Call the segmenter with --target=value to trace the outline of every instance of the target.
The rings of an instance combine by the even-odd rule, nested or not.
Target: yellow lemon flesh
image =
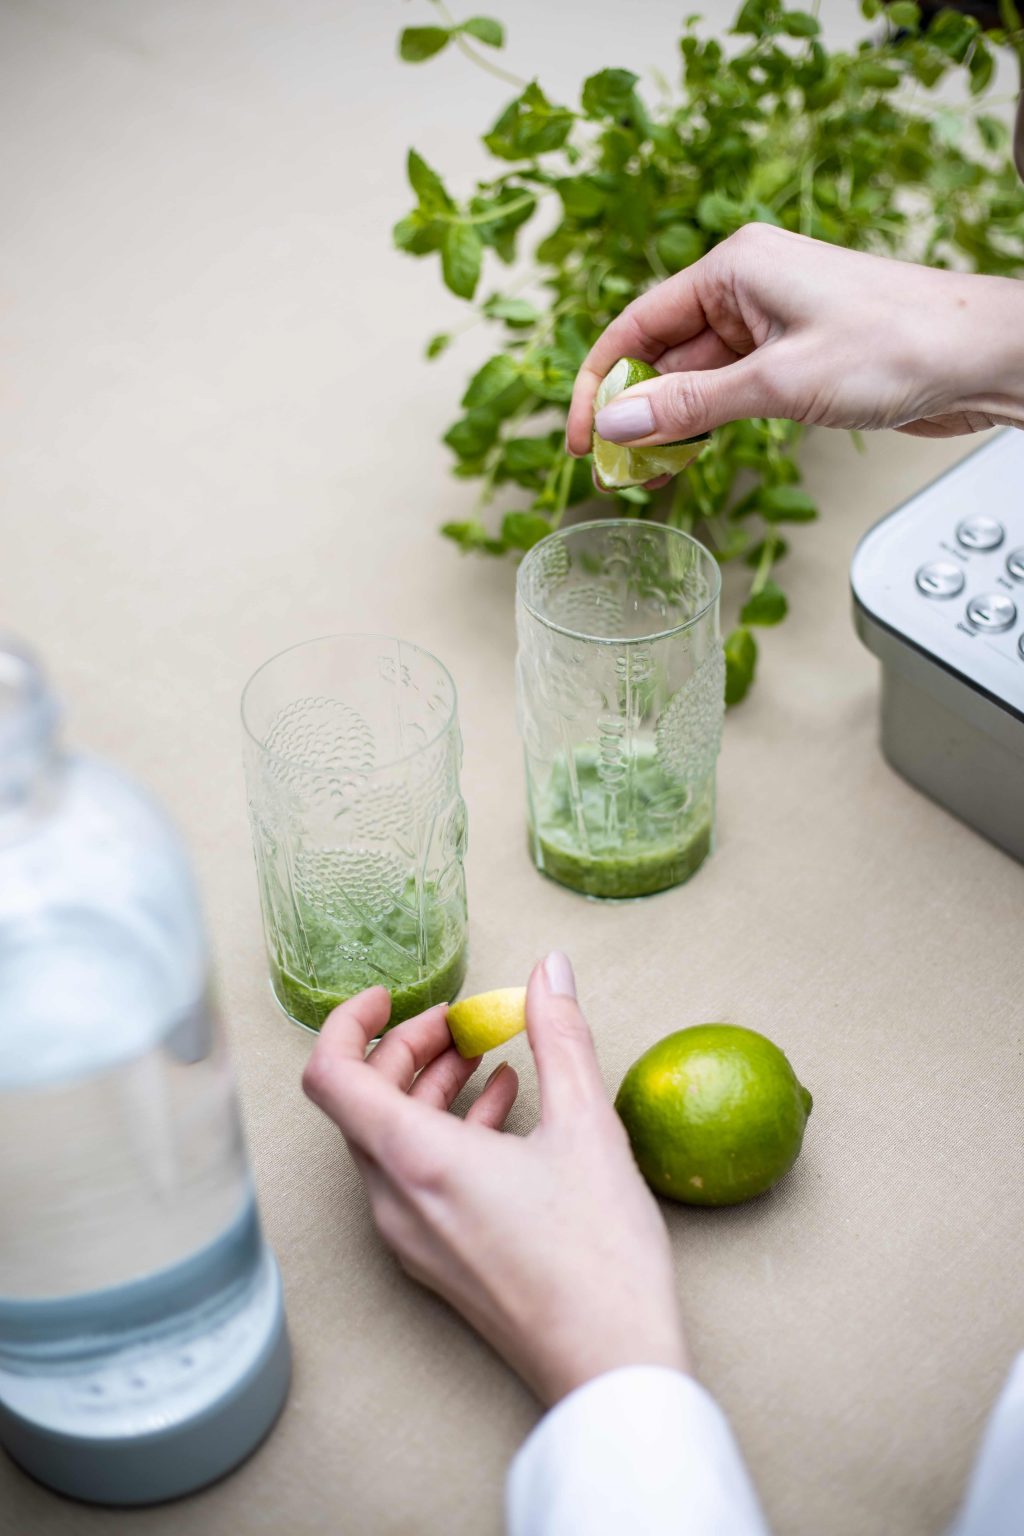
[[[613,443],[601,437],[595,429],[593,436],[594,465],[599,479],[606,488],[613,489],[639,485],[665,474],[674,475],[691,463],[701,451],[700,445],[711,435],[706,433],[693,438],[654,447],[636,448]],[[635,384],[660,376],[655,369],[641,359],[621,358],[606,375],[598,389],[595,401],[595,411],[600,410],[624,390]]]
[[[471,996],[448,1007],[447,1018],[450,1030],[459,1055],[467,1059],[483,1054],[500,1045],[525,1028],[525,1011],[526,991],[524,987],[491,990]]]
[[[785,1054],[761,1033],[727,1024],[711,1023],[674,1032],[644,1053],[626,1073],[616,1099],[616,1108],[625,1125],[637,1163],[648,1184],[658,1193],[692,1205],[721,1206],[736,1204],[763,1193],[783,1177],[798,1157],[812,1103],[811,1094],[800,1084]]]

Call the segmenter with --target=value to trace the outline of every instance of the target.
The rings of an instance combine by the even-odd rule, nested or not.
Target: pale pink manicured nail
[[[649,401],[644,395],[614,400],[596,413],[595,428],[600,436],[612,442],[628,442],[647,436],[655,430],[654,413]]]
[[[553,995],[576,999],[576,988],[573,970],[568,957],[562,952],[557,950],[550,953],[544,961],[544,969],[549,989]]]
[[[484,1086],[486,1090],[491,1084],[504,1069],[508,1065],[508,1061],[503,1061],[489,1074]]]

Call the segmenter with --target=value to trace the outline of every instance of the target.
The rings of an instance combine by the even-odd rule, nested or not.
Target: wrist
[[[655,1366],[692,1374],[682,1323],[677,1314],[672,1318],[666,1317],[660,1326],[630,1324],[617,1331],[602,1330],[560,1341],[550,1339],[537,1362],[531,1384],[544,1405],[549,1408],[578,1388],[608,1372],[629,1366]]]
[[[981,419],[979,425],[1004,423],[1024,427],[1024,282],[1012,278],[949,274],[948,333],[945,355],[955,393],[950,408]]]

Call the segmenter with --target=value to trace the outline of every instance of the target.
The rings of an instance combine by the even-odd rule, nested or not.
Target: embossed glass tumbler
[[[683,882],[699,868],[713,846],[715,808],[715,773],[724,713],[724,659],[719,633],[720,570],[707,549],[682,531],[631,519],[586,523],[552,534],[530,549],[519,569],[517,604],[517,681],[519,725],[525,748],[530,848],[537,868],[558,882],[593,897],[625,899],[648,895]]]
[[[339,635],[299,644],[265,663],[250,680],[241,696],[248,798],[266,942],[274,992],[284,1012],[299,1024],[318,1030],[332,1007],[366,987],[382,984],[392,992],[392,1025],[457,993],[465,971],[467,913],[463,864],[467,821],[458,783],[462,749],[454,682],[439,660],[413,644],[392,638]]]

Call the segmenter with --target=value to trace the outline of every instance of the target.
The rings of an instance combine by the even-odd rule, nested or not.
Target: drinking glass
[[[530,550],[519,568],[517,588],[517,684],[519,725],[525,749],[530,849],[537,868],[560,883],[593,897],[625,899],[647,895],[688,880],[712,850],[715,814],[715,772],[723,725],[725,665],[719,630],[720,575],[716,561],[699,542],[677,529],[633,520],[619,519],[581,524],[549,535]]]
[[[249,809],[272,986],[281,1007],[295,1022],[317,1030],[333,1007],[364,988],[381,983],[392,993],[392,1025],[456,994],[465,973],[467,912],[463,863],[466,841],[466,813],[459,787],[462,748],[454,682],[440,661],[414,644],[388,637],[338,635],[299,644],[266,662],[248,682],[241,699]]]

